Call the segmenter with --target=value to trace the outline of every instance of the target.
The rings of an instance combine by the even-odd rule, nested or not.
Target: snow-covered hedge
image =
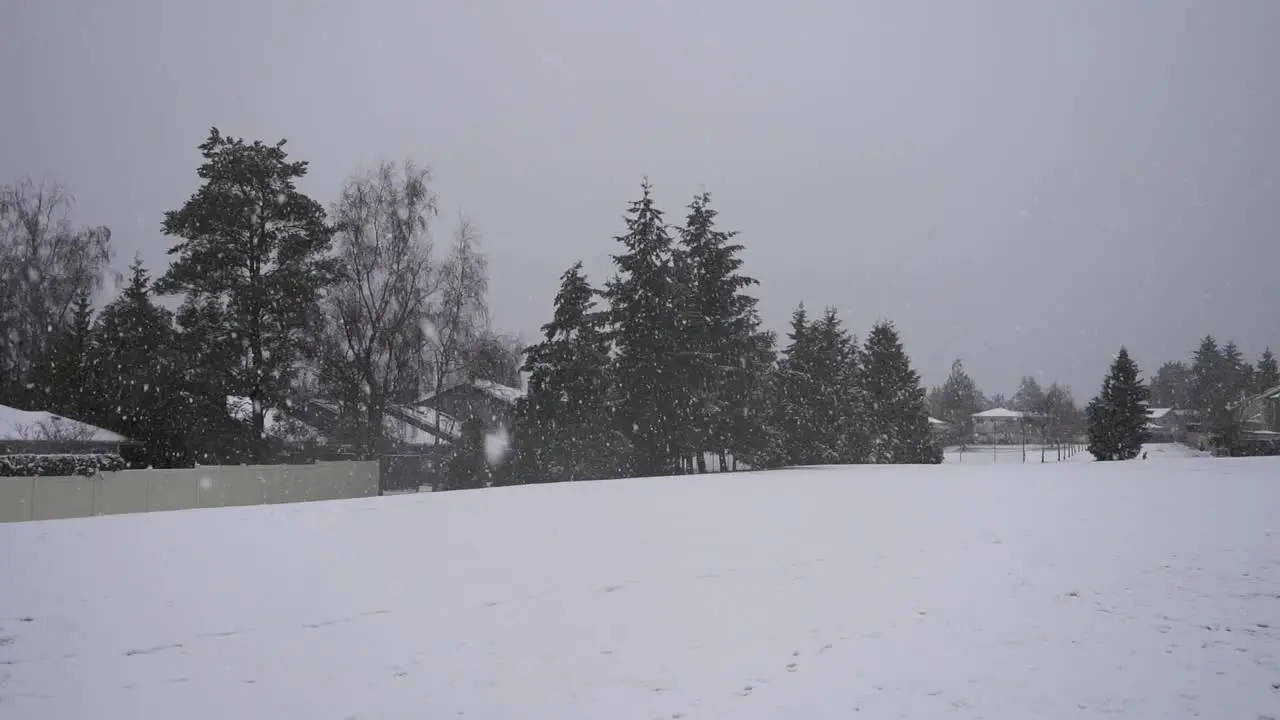
[[[125,469],[127,463],[117,454],[60,454],[48,455],[26,454],[0,455],[0,477],[63,476],[92,476],[102,471],[113,471]]]

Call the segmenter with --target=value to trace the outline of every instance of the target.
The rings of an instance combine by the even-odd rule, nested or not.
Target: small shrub
[[[48,455],[28,454],[0,455],[0,477],[32,477],[80,476],[90,477],[100,472],[123,470],[127,463],[117,454],[62,454]]]

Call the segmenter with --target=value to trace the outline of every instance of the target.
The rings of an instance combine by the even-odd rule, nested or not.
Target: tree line
[[[1260,407],[1250,400],[1280,385],[1280,368],[1271,349],[1266,347],[1256,363],[1249,363],[1236,343],[1229,341],[1223,346],[1210,334],[1205,336],[1191,355],[1190,362],[1172,361],[1163,363],[1148,384],[1141,378],[1138,366],[1123,346],[1116,356],[1099,394],[1088,406],[1090,450],[1098,460],[1122,460],[1137,457],[1146,438],[1149,407],[1191,411],[1189,416],[1216,445],[1234,453],[1240,448],[1244,431],[1250,423],[1274,424],[1275,418],[1250,415]],[[1265,414],[1274,412],[1273,407],[1262,407]]]
[[[509,482],[551,482],[706,471],[708,458],[723,470],[735,465],[758,468],[829,463],[940,463],[941,451],[930,432],[925,394],[892,322],[877,322],[862,344],[843,325],[834,307],[812,318],[802,303],[794,312],[785,346],[779,348],[775,333],[762,329],[756,299],[749,291],[758,281],[742,273],[742,246],[734,242],[737,232],[720,229],[709,193],[698,194],[688,205],[682,225],[668,225],[647,181],[626,213],[626,232],[615,239],[614,274],[600,288],[591,284],[578,261],[564,272],[542,340],[526,349],[527,392],[518,407],[511,461],[501,475]]]
[[[1046,388],[1034,376],[1024,376],[1014,394],[1007,398],[1000,392],[987,397],[966,371],[961,360],[955,360],[952,365],[949,375],[941,384],[930,389],[927,397],[931,415],[947,423],[945,437],[948,444],[965,445],[974,437],[974,414],[997,407],[1023,412],[1023,422],[1028,433],[1027,441],[1045,446],[1059,446],[1069,444],[1082,433],[1084,416],[1077,405],[1070,387],[1053,381]]]
[[[518,408],[503,472],[471,462],[485,441],[473,431],[459,443],[460,465],[475,468],[473,483],[566,480],[704,471],[709,463],[760,468],[794,464],[940,462],[941,452],[931,435],[924,392],[892,322],[877,323],[862,342],[844,328],[835,308],[814,317],[800,304],[784,344],[763,327],[734,232],[720,228],[709,193],[696,196],[679,225],[668,224],[646,181],[627,212],[625,233],[616,238],[615,273],[600,287],[592,286],[577,262],[565,272],[541,340],[527,349],[490,329],[487,263],[473,225],[463,221],[440,258],[433,243],[437,202],[428,170],[409,161],[352,174],[328,210],[296,187],[309,165],[289,157],[284,146],[226,136],[214,128],[200,147],[199,188],[161,221],[173,261],[157,279],[135,260],[120,295],[95,314],[92,299],[110,273],[110,231],[70,223],[71,198],[59,189],[24,180],[0,192],[0,370],[0,403],[50,411],[117,431],[141,443],[152,465],[268,460],[276,449],[266,430],[271,414],[319,397],[340,405],[338,435],[366,452],[377,451],[388,432],[381,418],[391,404],[408,403],[459,380],[482,378],[528,389]],[[230,410],[228,397],[246,398],[246,418]]]
[[[1210,334],[1202,338],[1187,360],[1170,361],[1162,364],[1152,378],[1150,385],[1151,404],[1155,406],[1190,410],[1196,413],[1205,431],[1218,437],[1224,446],[1231,447],[1237,443],[1245,423],[1255,419],[1244,415],[1250,406],[1247,401],[1267,390],[1280,386],[1280,366],[1270,347],[1265,348],[1255,363],[1248,362],[1238,345],[1230,340],[1222,345]],[[1269,423],[1272,418],[1260,418]]]
[[[274,449],[266,430],[268,415],[316,396],[335,400],[341,408],[334,440],[376,449],[388,433],[382,410],[469,375],[518,384],[519,344],[490,330],[487,309],[487,267],[474,226],[462,221],[442,257],[435,252],[433,229],[438,206],[428,170],[408,161],[350,175],[330,211],[297,189],[309,165],[289,158],[283,141],[271,145],[225,136],[214,128],[200,148],[199,189],[179,208],[165,213],[161,229],[174,240],[171,265],[156,280],[135,260],[122,293],[94,316],[92,299],[110,273],[110,232],[104,228],[77,228],[70,222],[71,197],[58,186],[25,180],[0,188],[0,404],[46,410],[115,430],[141,443],[146,460],[158,466],[208,462],[266,461]],[[227,397],[247,398],[244,418],[228,407]],[[181,299],[176,311],[158,300],[164,295]]]

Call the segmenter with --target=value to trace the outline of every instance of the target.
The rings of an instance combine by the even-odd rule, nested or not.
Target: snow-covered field
[[[1135,718],[1259,718],[1280,716],[1280,460],[1184,458],[1165,462],[830,468],[529,487],[345,501],[105,517],[0,526],[0,718],[188,719],[215,718],[639,718],[1070,718],[1112,714]]]

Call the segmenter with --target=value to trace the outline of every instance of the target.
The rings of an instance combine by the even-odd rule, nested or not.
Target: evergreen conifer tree
[[[93,362],[93,307],[87,294],[80,294],[75,301],[70,322],[56,334],[51,344],[51,353],[33,369],[34,388],[39,409],[92,424],[96,422],[100,413]]]
[[[243,362],[242,344],[232,335],[222,302],[216,297],[197,298],[190,295],[177,310],[175,346],[180,360],[178,371],[181,403],[188,450],[196,461],[203,464],[238,463],[251,460],[253,448],[250,432],[246,425],[233,417],[228,406],[228,398],[236,394],[237,388],[232,384],[237,364]]]
[[[1231,403],[1241,402],[1252,394],[1254,370],[1253,366],[1244,359],[1243,353],[1234,341],[1229,341],[1223,348],[1224,375],[1227,386],[1227,394]]]
[[[517,407],[516,452],[512,467],[515,482],[536,482],[602,479],[615,474],[620,440],[612,425],[609,404],[611,393],[609,345],[604,326],[605,318],[594,308],[597,292],[589,285],[579,261],[563,274],[552,320],[543,326],[544,340],[527,348],[524,372],[529,373],[527,391]]]
[[[776,434],[775,464],[802,465],[863,462],[866,456],[861,389],[858,382],[858,354],[856,340],[843,328],[835,309],[827,309],[819,320],[810,321],[803,304],[793,314],[790,342],[778,364],[773,386],[773,430]]]
[[[813,421],[809,404],[812,398],[809,370],[811,363],[810,321],[805,307],[802,302],[792,314],[791,328],[788,334],[789,344],[782,352],[772,377],[770,410],[772,435],[770,447],[763,454],[769,458],[767,464],[773,466],[804,465],[812,462],[811,440],[818,432]]]
[[[613,256],[618,273],[608,284],[604,296],[608,301],[612,340],[615,351],[614,371],[618,390],[615,420],[620,431],[627,437],[632,451],[631,472],[641,476],[665,475],[676,470],[681,449],[675,423],[679,420],[678,391],[682,383],[676,371],[681,344],[678,336],[676,290],[671,241],[660,210],[654,205],[648,181],[642,184],[642,198],[632,203],[627,215],[627,233],[615,239],[623,246],[623,252]]]
[[[1148,390],[1140,378],[1138,367],[1123,346],[1113,362],[1099,395],[1092,400],[1087,408],[1089,451],[1098,460],[1104,461],[1133,459],[1140,454],[1146,431]]]
[[[488,487],[492,474],[486,456],[484,425],[477,419],[469,419],[462,424],[460,436],[456,442],[450,449],[445,471],[445,489],[453,490],[478,489]]]
[[[716,452],[722,457],[736,445],[742,447],[752,444],[749,438],[759,430],[746,420],[751,416],[747,401],[762,378],[767,361],[763,354],[756,299],[744,291],[758,282],[740,273],[742,245],[731,243],[737,232],[719,230],[715,224],[717,213],[711,206],[710,194],[704,193],[693,198],[684,226],[679,231],[680,241],[677,254],[680,290],[684,291],[680,334],[688,360],[683,366],[687,394],[691,399],[687,413],[699,471],[705,471],[703,452]]]
[[[1260,393],[1280,385],[1280,365],[1278,365],[1276,357],[1268,346],[1264,351],[1257,364],[1254,380],[1254,393]]]
[[[1190,372],[1190,399],[1193,408],[1201,412],[1206,418],[1218,412],[1226,402],[1226,392],[1223,374],[1224,360],[1221,351],[1212,335],[1204,337],[1194,354]]]
[[[918,375],[912,368],[895,327],[891,322],[878,322],[869,333],[863,350],[862,393],[864,399],[869,461],[875,463],[936,463],[942,461],[941,452],[933,440],[928,421],[928,409]]]
[[[283,141],[270,145],[224,136],[214,127],[200,149],[205,160],[198,172],[204,183],[180,209],[165,213],[164,233],[181,239],[169,252],[177,256],[155,289],[162,293],[184,292],[199,299],[213,297],[224,304],[229,335],[242,342],[244,360],[229,367],[229,386],[252,401],[252,439],[259,460],[266,453],[265,411],[283,404],[304,345],[308,319],[312,317],[320,292],[337,278],[335,262],[328,257],[333,233],[321,205],[298,190],[295,183],[306,174],[308,163],[288,160]]]
[[[1036,412],[1044,403],[1044,391],[1037,380],[1030,376],[1024,376],[1021,380],[1018,388],[1011,400],[1012,409],[1026,413]]]
[[[731,455],[736,466],[739,460],[756,469],[769,466],[769,449],[774,442],[772,430],[768,421],[772,390],[772,381],[777,355],[775,348],[776,341],[772,332],[757,330],[749,335],[747,346],[739,362],[732,367],[728,379],[726,412],[728,424],[726,446],[720,455],[721,471],[729,470],[727,455]]]
[[[1190,370],[1183,362],[1165,362],[1157,371],[1149,384],[1150,400],[1153,407],[1161,407],[1185,409],[1190,406],[1190,391],[1191,377]]]
[[[814,325],[811,337],[816,344],[810,376],[815,382],[811,404],[818,441],[816,462],[847,464],[865,462],[869,452],[865,421],[865,394],[861,382],[861,357],[856,338],[845,329],[834,308],[828,308]]]
[[[177,403],[178,377],[175,366],[172,318],[170,312],[152,302],[149,275],[139,260],[131,265],[131,277],[122,295],[103,309],[95,329],[98,357],[95,362],[98,371],[103,409],[98,418],[104,427],[117,431],[142,445],[146,463],[155,466],[169,466],[184,463],[181,423],[185,420]]]

